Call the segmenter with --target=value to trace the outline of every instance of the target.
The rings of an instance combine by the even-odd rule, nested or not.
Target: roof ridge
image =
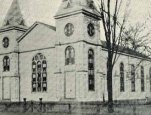
[[[119,46],[118,53],[121,53],[119,52],[124,53],[137,56],[139,57],[151,59],[151,57],[148,56],[142,52],[140,52],[130,48],[122,46]],[[107,49],[106,42],[105,40],[101,40],[102,46],[102,47]]]
[[[42,24],[46,26],[51,29],[56,30],[56,27],[42,22],[38,21],[35,22],[41,24]]]

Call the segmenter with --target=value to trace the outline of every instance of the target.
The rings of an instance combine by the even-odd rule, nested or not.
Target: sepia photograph
[[[151,0],[0,0],[0,115],[151,115]]]

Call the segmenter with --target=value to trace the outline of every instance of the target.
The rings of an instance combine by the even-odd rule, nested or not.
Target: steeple
[[[13,0],[13,1],[10,8],[9,9],[3,23],[3,26],[25,26],[25,23],[20,9],[19,5],[18,0]]]

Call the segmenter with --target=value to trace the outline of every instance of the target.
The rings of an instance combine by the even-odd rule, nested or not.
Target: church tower
[[[88,42],[95,43],[95,44],[99,43],[98,37],[99,35],[99,25],[100,15],[97,10],[95,5],[93,2],[93,0],[62,0],[62,4],[61,4],[59,9],[55,16],[56,22],[56,28],[60,30],[57,30],[58,33],[59,31],[59,37],[60,35],[62,36],[59,40],[58,38],[58,43],[63,43],[76,42],[80,40],[83,40]],[[97,40],[92,38],[96,38],[97,36]]]
[[[20,96],[19,93],[19,78],[20,80],[19,71],[19,49],[17,39],[27,30],[27,26],[25,24],[19,5],[18,0],[13,0],[13,1],[7,13],[2,26],[0,29],[0,42],[2,42],[0,46],[0,86],[0,100],[3,101],[19,101]]]
[[[99,58],[101,48],[100,33],[100,24],[99,22],[101,17],[97,10],[93,0],[62,0],[62,4],[60,6],[58,11],[55,16],[56,22],[56,35],[57,33],[56,40],[56,59],[57,63],[56,68],[57,68],[56,75],[60,80],[58,84],[62,84],[63,85],[57,88],[62,89],[62,95],[58,95],[63,97],[61,98],[64,100],[68,99],[80,101],[88,101],[95,100],[99,93],[97,88],[98,88],[97,81],[98,75],[97,71],[100,71],[100,64],[98,60],[96,64],[95,62],[96,59]]]

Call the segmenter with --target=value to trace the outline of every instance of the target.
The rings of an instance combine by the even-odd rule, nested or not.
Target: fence
[[[0,112],[12,112],[33,113],[66,113],[68,114],[77,113],[78,115],[86,113],[87,114],[94,115],[92,114],[103,115],[107,113],[107,105],[106,103],[96,102],[59,102],[43,102],[41,97],[38,102],[34,101],[26,101],[26,99],[25,98],[23,102],[12,102],[14,103],[8,102],[1,102],[0,105]],[[140,101],[136,103],[136,100],[134,103],[131,101],[121,102],[115,101],[114,106],[115,112],[117,112],[116,115],[132,115],[140,115],[137,113],[141,113],[142,111],[146,112],[146,111],[150,110],[151,106],[149,103],[148,105],[142,102],[145,102],[143,101],[142,100],[140,105]],[[148,114],[149,115],[151,114],[151,112]],[[146,113],[145,115],[147,115]]]
[[[1,102],[0,105],[0,112],[31,112],[35,113],[39,112],[48,113],[75,113],[80,112],[82,113],[83,111],[87,113],[99,113],[99,111],[101,107],[102,105],[103,107],[103,104],[98,102],[93,103],[89,103],[73,102],[43,102],[41,97],[39,100],[39,102],[33,101],[26,101],[26,99],[25,98],[23,102]]]

